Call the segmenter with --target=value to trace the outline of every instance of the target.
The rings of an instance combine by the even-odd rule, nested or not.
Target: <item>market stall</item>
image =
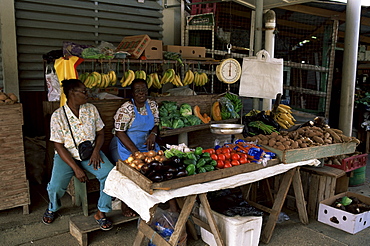
[[[304,200],[298,167],[305,165],[311,165],[315,166],[320,163],[316,160],[305,161],[289,164],[279,164],[253,171],[245,173],[236,174],[230,177],[204,183],[195,184],[180,188],[171,190],[155,190],[152,195],[143,190],[129,178],[125,176],[117,170],[113,170],[108,177],[104,191],[112,196],[119,198],[137,211],[142,219],[147,222],[150,220],[150,209],[156,204],[165,202],[173,198],[182,197],[186,197],[194,195],[203,194],[208,192],[222,189],[238,187],[281,174],[285,172],[284,181],[281,185],[273,206],[269,211],[274,216],[270,216],[268,223],[262,234],[262,240],[267,243],[269,242],[279,214],[282,208],[288,190],[293,179],[293,186],[296,192],[297,205],[300,208],[299,212],[302,223],[308,223],[306,210],[304,204]],[[191,203],[185,208],[186,214],[182,214],[182,218],[187,218],[194,203]],[[141,224],[141,228],[145,227]]]

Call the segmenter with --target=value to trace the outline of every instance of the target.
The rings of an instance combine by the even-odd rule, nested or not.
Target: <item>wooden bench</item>
[[[88,233],[94,231],[101,230],[99,224],[96,223],[94,218],[93,215],[86,217],[88,216],[77,215],[79,216],[75,216],[71,217],[69,222],[70,234],[77,239],[77,240],[81,246],[87,246],[88,244]],[[113,225],[116,225],[135,220],[136,220],[140,217],[124,217],[121,212],[119,209],[119,211],[115,210],[107,214],[107,217],[112,221]]]

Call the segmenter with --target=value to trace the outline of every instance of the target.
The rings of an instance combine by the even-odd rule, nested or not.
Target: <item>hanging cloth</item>
[[[75,56],[71,56],[67,58],[61,57],[54,62],[54,67],[59,80],[61,82],[66,79],[76,79],[78,78],[78,74],[76,69],[77,67],[83,60],[82,58]],[[66,102],[66,97],[63,91],[63,87],[61,86],[60,106],[64,106]]]

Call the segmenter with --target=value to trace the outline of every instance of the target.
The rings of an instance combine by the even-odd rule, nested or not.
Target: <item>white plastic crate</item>
[[[214,211],[212,211],[215,220],[219,230],[222,238],[226,246],[258,246],[261,232],[262,224],[262,216],[248,216],[244,217],[240,216],[230,217],[220,214]],[[201,236],[203,241],[211,246],[215,246],[216,244],[213,234],[202,228],[201,229]],[[199,209],[199,215],[202,220],[207,221],[207,219],[202,204]]]
[[[349,233],[354,234],[370,226],[370,212],[365,212],[358,214],[354,214],[335,208],[331,206],[335,201],[337,199],[345,196],[352,197],[357,197],[360,201],[370,205],[370,198],[362,195],[350,192],[346,192],[334,196],[327,199],[319,203],[319,208],[318,221],[329,225],[338,229],[340,229]]]

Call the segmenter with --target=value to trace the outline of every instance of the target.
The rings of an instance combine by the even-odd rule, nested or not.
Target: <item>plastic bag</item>
[[[51,66],[48,65],[47,67],[46,65],[45,78],[47,84],[48,92],[48,101],[59,101],[60,99],[61,88],[60,87],[60,83],[57,76]]]
[[[167,241],[169,241],[170,238],[175,228],[175,226],[179,216],[179,213],[175,212],[171,212],[167,210],[164,210],[158,207],[156,211],[153,219],[151,225],[152,229],[153,229]],[[184,226],[184,230],[182,231],[177,245],[180,246],[186,246],[187,240],[187,234]],[[149,241],[148,246],[154,246],[156,245]]]

